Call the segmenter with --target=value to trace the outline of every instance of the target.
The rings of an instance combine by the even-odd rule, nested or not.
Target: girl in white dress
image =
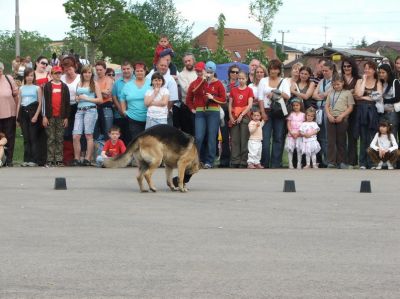
[[[303,138],[302,139],[303,143],[302,144],[302,153],[306,155],[306,166],[303,168],[310,168],[310,160],[311,158],[313,168],[318,168],[316,161],[316,155],[321,149],[319,142],[317,140],[317,135],[320,129],[318,125],[315,121],[316,110],[311,107],[306,110],[306,121],[301,124],[300,128],[300,132]]]

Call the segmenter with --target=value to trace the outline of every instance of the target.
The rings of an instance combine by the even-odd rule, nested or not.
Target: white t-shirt
[[[275,88],[270,87],[269,82],[269,77],[267,77],[261,79],[258,85],[258,92],[257,97],[259,101],[263,101],[264,103],[264,108],[270,108],[271,102],[271,101],[267,96]],[[280,91],[286,94],[290,97],[291,93],[290,92],[290,81],[285,78],[281,79],[282,80],[283,80],[279,87]]]
[[[152,118],[163,119],[167,119],[168,115],[168,105],[166,105],[162,107],[156,106],[149,106],[147,112],[147,116]],[[166,95],[169,97],[169,93],[170,94],[168,89],[162,86],[158,94],[154,100],[155,101],[161,101],[163,96]],[[154,89],[150,89],[146,91],[145,96],[152,96],[154,92]]]
[[[61,81],[67,85],[69,90],[70,96],[70,105],[72,105],[76,104],[76,93],[78,85],[80,82],[80,75],[78,74],[73,82],[69,84],[66,81],[66,76],[65,74],[61,76]]]

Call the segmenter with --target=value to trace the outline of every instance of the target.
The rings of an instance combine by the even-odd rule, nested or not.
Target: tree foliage
[[[250,13],[250,17],[254,18],[258,22],[260,23],[261,27],[261,39],[266,40],[270,35],[273,23],[273,19],[276,13],[278,12],[279,8],[282,4],[282,0],[254,0],[250,2],[249,7]]]
[[[231,62],[231,53],[227,50],[224,47],[225,24],[226,19],[223,13],[221,13],[218,18],[217,35],[217,48],[215,52],[211,53],[211,55],[210,59],[216,63],[219,64]]]
[[[356,49],[366,48],[368,45],[367,40],[366,42],[366,38],[364,35],[358,45],[356,45]]]
[[[142,22],[138,20],[136,16],[129,12],[125,12],[122,19],[118,23],[118,27],[103,38],[100,42],[99,46],[104,56],[111,57],[112,61],[119,64],[126,60],[131,61],[144,61],[149,67],[152,63],[154,51],[154,46],[157,42],[157,38],[155,34],[149,32],[147,28]]]
[[[125,3],[121,0],[69,0],[64,4],[65,10],[72,22],[71,29],[76,29],[83,33],[83,42],[87,42],[89,46],[89,60],[93,63],[96,51],[98,49],[100,41],[106,36],[115,30],[119,26],[115,26],[120,22],[124,9]]]
[[[40,54],[50,58],[51,52],[51,46],[50,48],[51,40],[46,37],[41,35],[36,31],[27,31],[21,30],[20,35],[20,41],[21,55],[22,57],[31,56],[33,62]],[[14,58],[15,60],[15,33],[12,31],[0,31],[0,60],[4,63],[7,73],[11,71],[11,63]]]
[[[180,12],[176,8],[174,2],[171,0],[146,0],[141,4],[138,2],[130,6],[129,10],[138,17],[138,19],[146,25],[150,31],[158,36],[163,35],[161,34],[167,35],[171,42],[177,44],[189,41],[192,36],[193,23],[188,25],[188,20],[182,17]]]
[[[247,50],[245,60],[243,63],[250,64],[251,60],[256,59],[260,61],[264,66],[267,66],[268,64],[268,60],[265,53],[266,52],[266,48],[264,45],[263,47],[257,50],[253,50],[249,49]]]

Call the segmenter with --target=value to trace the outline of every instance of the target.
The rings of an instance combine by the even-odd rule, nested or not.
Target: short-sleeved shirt
[[[271,102],[271,101],[267,96],[274,88],[269,86],[269,77],[267,77],[261,79],[258,86],[258,100],[264,102],[264,108],[270,108]],[[282,81],[279,87],[280,91],[285,93],[286,94],[290,97],[291,93],[290,92],[290,85],[289,80],[283,79],[281,79]]]
[[[337,91],[333,91],[329,94],[328,99],[330,106],[330,111],[332,115],[332,116],[336,117],[340,115],[345,111],[346,111],[349,106],[355,104],[355,102],[351,92],[348,90],[344,90],[343,88],[343,90],[339,92]]]
[[[244,88],[246,89],[240,89],[239,87],[235,87],[231,89],[230,96],[232,99],[232,107],[247,107],[249,98],[254,98],[253,90],[249,87]]]
[[[126,102],[127,106],[126,114],[130,119],[138,121],[145,122],[147,114],[147,108],[144,103],[144,98],[147,91],[151,88],[150,84],[150,80],[146,79],[142,87],[138,87],[135,83],[135,81],[131,81],[125,84],[125,85],[121,92],[121,96],[120,101]]]
[[[71,83],[67,83],[67,79],[65,74],[61,76],[61,81],[65,83],[68,87],[70,96],[70,105],[75,105],[76,103],[76,93],[78,85],[80,82],[80,75],[77,75],[75,78]]]
[[[147,113],[147,117],[155,118],[160,119],[167,119],[168,115],[168,107],[167,105],[163,107],[156,106],[152,106],[148,107]],[[163,87],[162,87],[159,92],[154,101],[161,101],[163,97],[165,95],[169,96],[169,92],[167,88]],[[146,92],[145,96],[152,96],[154,92],[154,89],[150,89]]]
[[[38,91],[40,87],[32,84],[33,85],[24,85],[20,87],[21,102],[21,106],[25,107],[33,103],[38,102]]]
[[[116,144],[112,144],[112,142],[109,138],[109,140],[107,140],[103,148],[103,150],[108,157],[114,157],[123,153],[127,150],[123,141],[119,139],[117,140]]]
[[[125,81],[123,77],[122,77],[115,81],[115,82],[112,89],[112,96],[113,96],[117,97],[118,101],[120,101],[122,91],[126,84],[126,83],[130,82],[134,80],[133,77],[131,78],[127,81]],[[114,111],[114,118],[121,118],[121,116],[116,108]]]
[[[61,99],[62,95],[61,90],[62,83],[61,82],[58,84],[52,82],[52,113],[53,117],[58,117],[60,116],[61,106]]]

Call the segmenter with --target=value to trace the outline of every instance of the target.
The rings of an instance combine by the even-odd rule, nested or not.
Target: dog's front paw
[[[182,192],[186,192],[189,190],[185,187],[181,188],[179,188],[179,191]]]
[[[157,192],[157,189],[154,187],[150,187],[150,190],[153,192]]]

